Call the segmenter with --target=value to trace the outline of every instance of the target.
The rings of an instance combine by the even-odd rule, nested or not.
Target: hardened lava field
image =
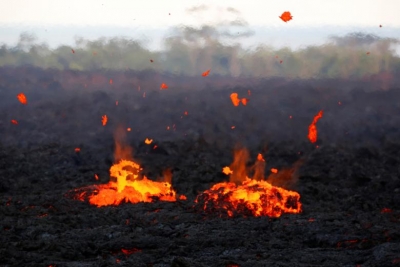
[[[40,82],[15,90],[3,81],[1,89],[5,97],[0,99],[0,215],[0,264],[6,266],[293,266],[398,266],[400,262],[400,153],[400,87],[382,90],[377,84],[358,81],[286,81],[282,79],[271,79],[247,86],[239,81],[237,86],[209,87],[205,89],[169,86],[161,91],[159,82],[152,91],[141,83],[141,91],[114,80],[113,89],[79,90],[65,86],[43,89]],[[249,179],[259,179],[260,175],[272,186],[282,188],[299,197],[299,202],[291,200],[286,205],[300,212],[283,212],[277,216],[255,216],[248,207],[241,214],[236,208],[231,216],[225,207],[208,205],[206,210],[194,203],[205,199],[200,196],[217,184],[231,182],[232,186],[240,186],[229,171],[238,171],[233,164],[238,143],[248,149],[248,159],[241,163]],[[120,181],[129,187],[145,179],[160,182],[173,201],[163,201],[163,191],[137,196],[150,202],[125,201],[111,205],[96,205],[74,198],[74,190],[109,185],[115,194],[124,190],[118,187],[118,177],[110,177],[110,168],[121,161],[116,156],[115,131],[119,126],[123,129],[130,155],[136,164],[123,166],[125,177]],[[318,134],[314,143],[308,137],[310,125],[322,109],[323,114],[315,124]],[[16,96],[25,91],[27,103],[23,105]],[[237,93],[235,103],[231,98],[231,93]]]

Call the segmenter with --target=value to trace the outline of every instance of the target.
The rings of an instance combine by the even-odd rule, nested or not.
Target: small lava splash
[[[284,213],[301,213],[300,194],[294,191],[290,191],[273,185],[264,180],[264,175],[265,161],[260,156],[254,166],[254,174],[252,179],[247,176],[246,162],[248,157],[248,152],[244,148],[235,152],[234,161],[232,165],[223,169],[223,172],[230,175],[230,182],[224,182],[216,184],[209,189],[198,195],[195,201],[195,209],[201,210],[208,214],[217,214],[221,216],[226,215],[229,217],[242,216],[260,216],[279,217]]]

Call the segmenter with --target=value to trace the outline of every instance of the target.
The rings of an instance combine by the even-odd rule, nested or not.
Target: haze
[[[231,21],[246,22],[249,29],[255,33],[251,38],[245,38],[240,41],[246,45],[263,42],[276,46],[288,46],[294,48],[304,45],[317,44],[323,43],[330,34],[341,35],[356,31],[364,31],[384,37],[400,38],[400,18],[397,13],[400,8],[400,2],[395,0],[375,1],[356,0],[348,1],[344,0],[330,1],[311,0],[265,1],[253,1],[251,5],[246,1],[186,1],[180,0],[160,1],[152,0],[137,2],[124,0],[110,1],[78,0],[60,1],[39,0],[33,1],[16,0],[12,1],[5,1],[1,0],[0,5],[2,12],[0,19],[0,43],[11,45],[16,43],[21,32],[29,32],[35,34],[39,40],[48,43],[52,48],[62,44],[73,44],[76,36],[94,39],[101,37],[122,36],[145,40],[151,49],[160,49],[161,41],[168,33],[168,29],[174,26],[189,26],[214,25]],[[277,17],[284,11],[290,11],[294,19],[286,24]]]

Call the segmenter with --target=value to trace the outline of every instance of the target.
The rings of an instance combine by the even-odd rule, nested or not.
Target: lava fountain
[[[220,215],[226,215],[229,217],[240,216],[259,216],[280,217],[282,213],[301,213],[301,206],[299,193],[274,186],[265,180],[264,176],[265,162],[261,154],[258,155],[256,163],[250,170],[246,167],[246,163],[249,156],[247,149],[240,149],[234,152],[234,160],[230,167],[224,167],[223,172],[230,176],[230,181],[216,184],[209,189],[198,195],[195,201],[195,208],[206,213],[216,213]],[[253,177],[249,178],[247,175],[249,171],[253,171]]]
[[[131,147],[122,145],[119,140],[125,131],[118,130],[115,136],[116,141],[114,158],[117,163],[111,166],[110,171],[110,181],[106,184],[94,185],[76,190],[74,198],[84,201],[88,199],[89,203],[99,207],[103,206],[116,205],[126,202],[134,203],[143,202],[152,202],[156,200],[165,201],[177,201],[177,193],[172,189],[171,180],[172,175],[168,172],[164,172],[163,182],[153,181],[149,179],[145,176],[140,174],[142,169],[131,157]],[[179,199],[184,200],[187,198],[183,195],[179,195]]]

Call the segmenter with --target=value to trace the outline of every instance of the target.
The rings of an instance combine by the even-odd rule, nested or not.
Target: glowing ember
[[[75,152],[77,152],[77,153],[81,151],[81,150],[78,146],[76,149],[75,147]]]
[[[289,11],[284,11],[286,12],[283,12],[281,16],[279,18],[283,19],[282,20],[282,21],[286,22],[291,20],[293,17]]]
[[[160,90],[167,89],[168,89],[168,86],[164,83],[162,83],[160,87]]]
[[[134,203],[143,202],[153,202],[154,200],[169,201],[176,201],[177,195],[170,183],[172,176],[172,172],[166,172],[164,176],[164,182],[158,182],[150,180],[146,177],[140,175],[141,168],[140,165],[129,159],[131,154],[131,148],[123,146],[118,142],[116,142],[115,159],[119,162],[110,167],[110,176],[112,179],[106,184],[95,185],[81,189],[85,190],[75,190],[75,194],[74,198],[83,201],[88,198],[90,204],[100,207],[102,206],[117,205],[126,202]],[[186,196],[180,196],[179,199],[186,200]],[[96,180],[99,178],[95,176]]]
[[[26,96],[22,93],[21,93],[17,95],[17,98],[20,102],[21,103],[25,105],[27,104],[27,100]]]
[[[146,143],[144,144],[148,144],[148,145],[152,143],[153,141],[153,139],[150,139],[146,138],[144,142]]]
[[[202,76],[205,77],[209,75],[210,71],[210,69],[202,73]]]
[[[232,102],[234,106],[239,106],[240,102],[241,103],[245,106],[246,106],[249,100],[250,99],[244,98],[241,99],[239,98],[237,93],[232,93],[230,96]]]
[[[102,118],[102,125],[105,126],[106,125],[108,120],[107,115],[103,115]]]
[[[13,119],[12,121],[11,119],[11,123],[17,125],[18,123],[18,121]]]
[[[314,118],[312,122],[309,126],[309,128],[308,139],[309,139],[311,143],[315,143],[317,140],[317,131],[316,124],[319,119],[322,118],[323,114],[323,113],[322,109]]]
[[[208,213],[214,213],[225,214],[230,217],[239,215],[250,216],[261,216],[280,217],[282,213],[301,213],[300,195],[296,192],[274,186],[264,180],[264,174],[265,162],[261,154],[258,155],[258,159],[253,168],[254,172],[253,179],[248,178],[246,164],[248,157],[248,152],[244,148],[235,152],[234,161],[230,167],[224,167],[223,172],[230,176],[230,182],[224,182],[216,184],[210,189],[200,194],[195,201],[195,206]]]

